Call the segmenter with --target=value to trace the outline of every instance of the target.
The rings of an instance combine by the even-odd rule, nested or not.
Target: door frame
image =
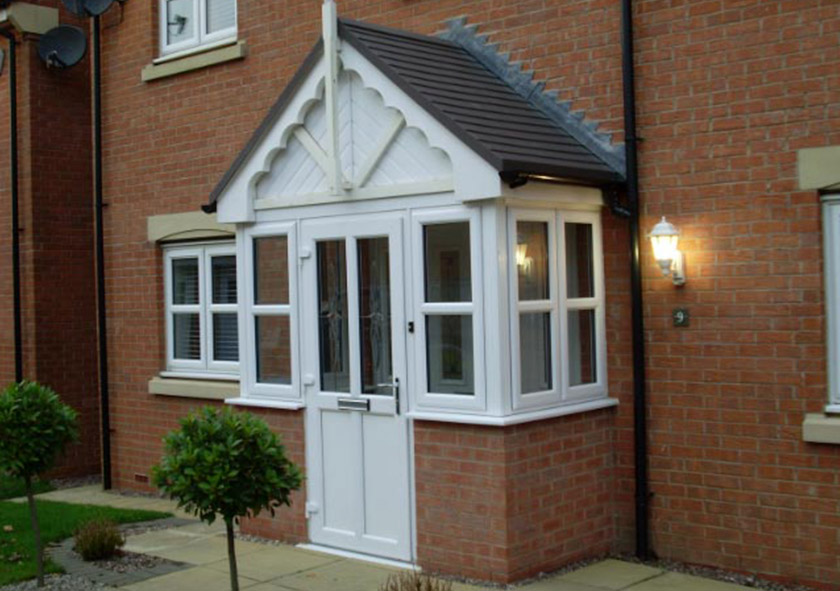
[[[364,238],[388,236],[399,252],[390,254],[392,302],[402,307],[401,320],[395,317],[392,323],[392,341],[401,347],[392,346],[392,356],[397,348],[401,349],[403,371],[400,377],[399,414],[405,429],[408,520],[406,547],[408,553],[407,562],[414,563],[417,557],[415,468],[413,419],[406,416],[410,409],[409,394],[413,386],[416,368],[411,339],[407,327],[412,318],[411,297],[412,281],[411,248],[408,211],[399,210],[390,212],[301,218],[297,235],[297,252],[299,260],[298,294],[301,305],[299,312],[300,356],[302,399],[305,404],[304,423],[307,475],[307,494],[306,513],[308,538],[317,546],[312,534],[315,522],[312,513],[323,510],[323,506],[315,508],[312,504],[314,498],[323,503],[323,484],[320,472],[323,468],[322,451],[323,442],[320,432],[320,406],[313,403],[315,395],[320,392],[319,363],[319,337],[317,321],[309,317],[316,308],[312,304],[317,298],[317,251],[315,244],[319,240]],[[399,562],[403,560],[366,553],[357,549],[328,546],[339,552]],[[388,228],[383,232],[374,230],[355,232],[349,229],[361,223],[378,228]],[[348,295],[348,308],[359,301]],[[395,284],[401,292],[392,293]],[[348,292],[354,287],[347,283]],[[399,365],[394,361],[394,372]],[[349,267],[345,272],[350,276]]]

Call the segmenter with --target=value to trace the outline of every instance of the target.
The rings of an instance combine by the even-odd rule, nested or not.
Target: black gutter
[[[101,76],[100,16],[94,16],[92,29],[93,61],[93,118],[94,182],[97,306],[100,409],[102,458],[102,484],[104,490],[110,490],[112,486],[109,392],[107,342],[104,238],[103,223],[102,139]]]
[[[636,110],[633,31],[632,18],[632,0],[622,0],[622,66],[626,161],[626,186],[630,218],[632,326],[634,432],[635,476],[636,557],[644,561],[650,559],[649,526],[649,499],[647,419],[644,329],[642,292],[641,247],[638,160],[638,138],[636,134]]]
[[[14,34],[0,27],[0,35],[6,38],[9,44],[10,144],[10,167],[12,254],[14,337],[15,382],[23,381],[23,348],[22,325],[21,271],[20,248],[19,205],[18,125],[17,121],[16,60],[16,40]]]

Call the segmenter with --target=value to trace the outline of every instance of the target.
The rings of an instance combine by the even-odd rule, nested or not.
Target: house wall
[[[92,217],[89,71],[87,59],[71,70],[48,71],[37,55],[38,36],[25,34],[17,43],[19,186],[24,378],[48,385],[79,413],[80,441],[67,447],[66,452],[49,476],[62,477],[97,474],[100,464],[100,439],[98,403]],[[0,172],[0,223],[5,230],[0,241],[0,360],[0,383],[3,387],[15,379],[13,313],[10,171],[8,155],[10,62],[7,54],[0,82],[3,109],[0,115],[3,159]]]
[[[840,6],[831,0],[665,2],[635,1],[644,231],[663,214],[682,229],[689,284],[678,290],[660,276],[645,243],[643,251],[650,432],[653,546],[658,556],[830,586],[840,577],[840,449],[802,442],[800,425],[805,412],[820,412],[827,398],[818,197],[795,189],[795,157],[797,148],[840,144],[840,38]],[[128,2],[105,17],[106,218],[115,484],[120,488],[148,490],[137,480],[161,454],[160,437],[196,402],[148,395],[147,381],[163,367],[160,249],[146,241],[146,216],[197,210],[291,76],[319,34],[318,2],[283,4],[240,0],[239,30],[249,49],[245,59],[141,84],[140,72],[157,54],[155,2]],[[341,15],[433,34],[447,18],[463,15],[554,90],[621,141],[620,4],[613,0],[578,0],[559,3],[437,0],[424,2],[347,0],[338,3]],[[612,465],[612,526],[599,526],[599,537],[613,529],[613,550],[630,550],[633,538],[633,471],[627,239],[626,223],[607,214],[604,221],[610,390],[621,402],[618,410],[576,420],[603,426],[615,447],[611,458],[595,443],[598,474]],[[554,422],[484,435],[490,451],[548,425]],[[669,317],[675,306],[689,307],[692,326],[676,330]],[[482,564],[500,572],[516,561],[501,554]],[[529,558],[516,567],[524,574],[549,563]],[[417,433],[445,433],[446,427],[423,425]],[[443,562],[426,549],[426,560]]]

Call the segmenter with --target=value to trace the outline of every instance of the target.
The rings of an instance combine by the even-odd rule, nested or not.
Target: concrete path
[[[238,541],[236,545],[241,588],[251,591],[377,591],[390,574],[398,572],[396,568],[345,558],[286,545],[275,545]],[[197,521],[188,525],[128,537],[125,550],[153,555],[188,564],[189,568],[122,587],[127,591],[228,591],[229,582],[225,535],[221,523],[208,526]],[[745,587],[692,576],[673,573],[656,568],[610,559],[562,575],[517,587],[521,591],[745,591]],[[64,502],[167,511],[179,517],[190,517],[175,508],[175,503],[169,500],[143,497],[127,496],[101,491],[97,485],[43,493],[39,498]],[[488,588],[458,583],[453,586],[453,591],[480,591]]]

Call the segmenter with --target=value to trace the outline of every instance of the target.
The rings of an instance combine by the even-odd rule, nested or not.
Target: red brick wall
[[[798,148],[839,144],[840,6],[835,0],[729,1],[670,2],[637,0],[638,77],[644,231],[663,213],[683,230],[689,283],[678,291],[660,276],[644,244],[654,546],[662,556],[804,581],[834,582],[839,578],[840,452],[830,447],[803,444],[799,425],[805,412],[819,412],[826,399],[823,307],[818,199],[814,193],[796,191],[795,153]],[[130,2],[108,14],[105,38],[106,178],[112,384],[118,485],[126,487],[157,458],[156,439],[186,407],[183,403],[149,397],[145,383],[163,367],[160,253],[144,238],[147,215],[196,210],[297,68],[318,34],[319,3],[283,4],[240,0],[240,30],[250,49],[247,59],[147,84],[139,82],[140,70],[156,56],[155,2]],[[429,33],[440,29],[445,19],[462,14],[566,99],[621,140],[620,7],[616,0],[543,1],[339,1],[342,15]],[[614,529],[620,548],[631,548],[633,488],[626,223],[606,215],[605,228],[610,389],[622,402],[614,421]],[[671,327],[671,309],[687,305],[692,315],[691,328]]]
[[[506,583],[553,570],[576,559],[607,554],[614,545],[613,500],[614,481],[612,431],[614,410],[603,410],[505,428],[422,422],[415,422],[415,459],[418,563],[426,570]]]

